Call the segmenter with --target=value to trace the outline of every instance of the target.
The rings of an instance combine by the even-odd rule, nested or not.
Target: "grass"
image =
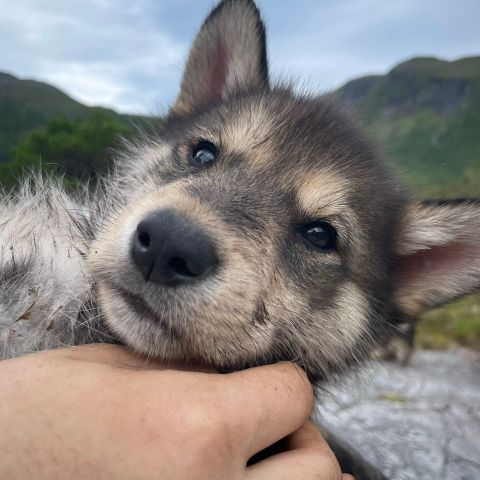
[[[480,294],[476,294],[441,308],[432,311],[424,315],[421,319],[418,325],[416,337],[416,346],[419,348],[440,350],[461,347],[465,347],[480,351]]]

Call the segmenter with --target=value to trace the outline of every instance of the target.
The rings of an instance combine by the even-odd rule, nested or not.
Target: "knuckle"
[[[279,375],[282,380],[288,387],[290,391],[295,392],[295,396],[304,404],[307,409],[312,409],[314,398],[313,388],[304,370],[298,364],[287,362],[283,362],[275,366],[277,375]]]
[[[301,367],[296,364],[292,364],[297,382],[299,391],[303,393],[303,400],[308,408],[311,409],[313,405],[314,401],[314,397],[313,388],[305,372]]]

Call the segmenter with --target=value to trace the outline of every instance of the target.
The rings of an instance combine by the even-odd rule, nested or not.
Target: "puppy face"
[[[152,356],[210,363],[227,370],[279,358],[298,359],[316,374],[335,364],[348,361],[352,350],[362,349],[364,337],[379,313],[369,298],[380,299],[389,263],[376,260],[383,245],[390,245],[393,226],[388,212],[401,206],[386,174],[376,165],[373,152],[357,139],[357,132],[328,99],[299,100],[285,90],[263,94],[246,94],[211,106],[200,113],[168,120],[155,144],[140,149],[124,175],[124,208],[112,218],[91,249],[91,267],[97,278],[103,304],[110,326],[127,342]],[[135,262],[135,243],[139,241],[139,226],[145,219],[160,217],[160,222],[150,234],[150,242],[173,243],[173,250],[161,252],[146,266],[178,259],[177,271],[188,270],[203,253],[201,243],[206,241],[214,256],[214,268],[200,278],[169,282],[168,278],[153,279]],[[196,238],[182,250],[177,248],[191,234]],[[331,122],[342,125],[342,133],[336,134]],[[388,257],[392,252],[384,251],[380,256]],[[355,199],[368,198],[360,205]]]
[[[330,97],[306,98],[268,84],[263,25],[252,1],[227,0],[214,10],[201,29],[190,54],[179,99],[160,129],[143,143],[130,148],[111,187],[110,203],[89,253],[90,270],[97,283],[103,311],[109,326],[123,341],[139,351],[158,358],[203,363],[226,371],[279,360],[297,361],[315,381],[365,356],[378,341],[383,342],[400,310],[394,302],[397,237],[401,234],[406,202],[400,187],[379,163],[374,150],[350,119]]]

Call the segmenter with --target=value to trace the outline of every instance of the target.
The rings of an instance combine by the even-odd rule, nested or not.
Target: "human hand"
[[[227,375],[172,370],[157,362],[149,362],[131,353],[124,347],[109,345],[92,345],[39,353],[0,362],[0,478],[50,480],[59,478],[82,479],[149,480],[153,479],[290,480],[305,479],[336,480],[342,477],[337,461],[318,431],[308,420],[313,400],[311,387],[304,373],[292,364],[285,363],[261,367]],[[252,455],[287,436],[287,450],[248,467],[247,462]]]

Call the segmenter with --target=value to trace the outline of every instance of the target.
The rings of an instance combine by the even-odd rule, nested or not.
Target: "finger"
[[[312,421],[308,420],[298,430],[288,437],[287,442],[288,451],[273,456],[247,469],[247,473],[251,476],[252,480],[274,478],[286,479],[288,478],[292,480],[301,479],[339,480],[343,480],[338,462],[335,457],[329,446]]]
[[[226,415],[232,420],[231,425],[235,430],[239,445],[249,457],[279,440],[287,436],[301,427],[309,416],[313,405],[313,391],[305,373],[298,367],[289,363],[281,363],[273,365],[263,366],[224,376],[224,393],[230,398],[235,398],[236,402],[223,402],[227,407]]]
[[[271,480],[269,479],[281,480],[342,480],[342,473],[333,453],[326,455],[319,451],[307,449],[308,450],[297,450],[285,452],[271,457],[246,469],[246,478],[249,480]]]
[[[315,449],[325,455],[333,454],[330,447],[323,436],[320,431],[310,419],[302,428],[292,434],[287,440],[287,448],[290,450]],[[348,474],[343,474],[342,480],[355,480],[355,478]]]

